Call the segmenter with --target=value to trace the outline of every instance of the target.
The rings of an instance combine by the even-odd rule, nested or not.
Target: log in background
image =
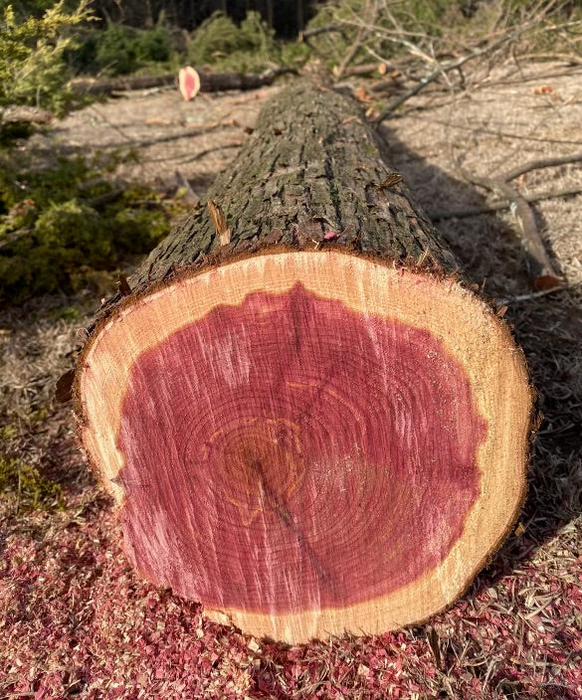
[[[318,242],[415,266],[436,267],[448,273],[458,270],[458,264],[427,218],[412,201],[403,183],[383,185],[393,172],[387,165],[389,156],[384,145],[366,123],[363,115],[353,99],[305,81],[294,83],[262,109],[257,127],[231,166],[219,176],[208,192],[207,200],[216,200],[232,230],[231,241],[222,257],[234,253],[248,254],[277,245],[292,248],[312,248]],[[151,253],[132,283],[138,292],[156,281],[165,279],[182,268],[205,263],[208,255],[221,247],[204,201],[200,206],[159,246]]]

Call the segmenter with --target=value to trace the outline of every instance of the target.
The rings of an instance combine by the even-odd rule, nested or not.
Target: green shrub
[[[280,49],[274,37],[274,31],[268,27],[258,12],[249,12],[239,27],[228,17],[218,11],[200,25],[193,35],[188,52],[188,59],[195,66],[211,65],[217,70],[240,72],[256,72],[280,62]]]
[[[153,28],[145,30],[118,24],[110,23],[103,29],[97,27],[81,30],[81,39],[74,50],[67,53],[69,63],[77,73],[106,73],[112,75],[119,75],[160,70],[176,69],[186,61],[198,67],[209,65],[216,70],[238,72],[258,72],[266,68],[281,64],[298,67],[308,59],[310,51],[308,45],[297,43],[281,43],[276,41],[274,30],[270,29],[257,12],[249,12],[240,26],[222,12],[216,12],[198,27],[192,36],[186,54],[183,44],[163,21]]]
[[[189,60],[196,65],[200,65],[213,62],[240,48],[240,32],[235,23],[221,12],[217,12],[199,26],[193,35],[189,50]]]
[[[48,108],[58,112],[63,112],[71,102],[71,96],[66,87],[70,76],[64,59],[65,53],[73,48],[75,44],[69,30],[92,18],[88,9],[89,0],[82,0],[76,9],[70,12],[65,9],[64,0],[49,8],[39,19],[33,16],[18,20],[10,4],[6,7],[0,20],[0,106],[11,104],[30,104]]]
[[[164,62],[170,60],[173,51],[171,33],[166,26],[160,24],[154,28],[140,33],[138,37],[137,46],[137,52],[138,60],[143,63]]]
[[[113,75],[130,74],[153,63],[161,63],[168,62],[171,58],[173,53],[171,33],[166,26],[159,25],[149,30],[141,30],[118,24],[109,24],[106,29],[95,34],[95,52],[93,64],[93,70],[108,72]]]
[[[298,42],[286,42],[281,45],[280,54],[280,64],[287,67],[299,69],[311,58],[311,49],[306,43]]]
[[[96,49],[95,62],[98,68],[114,75],[125,74],[135,71],[138,65],[135,38],[131,28],[111,23],[99,36],[96,43]]]
[[[165,24],[162,22],[152,29],[139,29],[121,24],[109,23],[104,28],[92,27],[81,30],[80,38],[74,50],[67,52],[67,61],[76,73],[108,74],[113,76],[131,74],[146,69],[150,71],[157,66],[165,70],[176,63],[178,51],[173,34]]]
[[[143,187],[111,183],[103,177],[103,170],[108,164],[95,160],[91,161],[81,158],[61,158],[53,168],[35,169],[29,164],[17,164],[14,157],[5,153],[0,174],[0,235],[0,301],[20,302],[30,296],[58,291],[71,292],[96,279],[95,271],[112,271],[130,256],[147,252],[169,231],[170,221],[175,212],[155,193]]]

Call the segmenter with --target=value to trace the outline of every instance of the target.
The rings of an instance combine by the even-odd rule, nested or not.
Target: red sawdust
[[[378,698],[458,697],[463,698],[577,698],[582,691],[582,672],[574,657],[582,652],[582,634],[574,622],[582,601],[578,561],[569,561],[560,578],[527,562],[518,572],[501,577],[491,589],[481,580],[469,597],[435,620],[431,629],[421,628],[369,638],[344,638],[292,648],[256,640],[202,619],[200,607],[138,581],[121,552],[119,531],[109,505],[94,487],[82,495],[70,495],[64,512],[32,514],[24,521],[11,520],[0,569],[0,689],[4,697],[69,698]],[[527,548],[530,544],[524,537],[513,546]]]

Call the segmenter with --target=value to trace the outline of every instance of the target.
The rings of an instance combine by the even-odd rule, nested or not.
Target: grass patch
[[[0,156],[0,300],[18,303],[32,296],[61,291],[67,293],[79,291],[99,278],[102,273],[111,272],[133,256],[146,253],[169,232],[171,220],[180,210],[179,205],[142,186],[117,182],[110,175],[119,162],[120,155],[105,158],[60,157],[50,164],[36,165],[32,155],[4,151]]]
[[[17,458],[8,457],[0,453],[0,492],[8,499],[14,502],[16,507],[19,511],[26,510],[33,510],[58,507],[63,507],[63,496],[61,487],[56,483],[42,476],[38,469]]]

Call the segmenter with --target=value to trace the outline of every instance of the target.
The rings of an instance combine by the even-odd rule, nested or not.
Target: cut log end
[[[178,76],[179,90],[184,100],[191,101],[199,93],[201,85],[200,77],[197,71],[190,66],[180,69]]]
[[[377,633],[423,620],[457,599],[510,530],[524,495],[532,397],[523,360],[504,325],[487,306],[458,283],[330,249],[322,252],[270,252],[185,275],[125,304],[100,327],[86,351],[77,377],[85,447],[119,506],[127,555],[146,578],[188,599],[201,601],[215,620],[232,622],[247,632],[295,643],[342,633]]]

